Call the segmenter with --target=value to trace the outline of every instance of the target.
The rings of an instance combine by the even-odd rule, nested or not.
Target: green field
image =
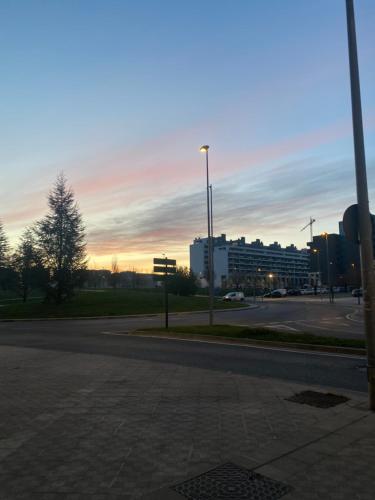
[[[182,336],[187,335],[208,335],[226,338],[248,339],[259,340],[305,344],[334,346],[356,348],[365,348],[365,341],[360,339],[344,339],[333,337],[318,336],[310,333],[296,333],[282,332],[265,328],[259,328],[244,327],[232,325],[215,325],[211,327],[206,325],[192,326],[187,325],[185,326],[174,326],[170,328],[169,333],[173,334],[175,333]],[[159,328],[148,328],[147,330],[141,329],[144,331],[156,332],[160,331],[164,333],[166,331]]]
[[[164,295],[161,291],[147,290],[106,289],[98,290],[79,291],[73,299],[60,305],[46,304],[40,295],[29,300],[25,303],[13,297],[0,297],[0,319],[7,319],[69,317],[112,316],[121,315],[159,313],[164,312]],[[169,295],[169,312],[195,311],[208,309],[208,297],[184,297]],[[216,300],[214,308],[225,308],[242,307],[240,303],[229,303]]]

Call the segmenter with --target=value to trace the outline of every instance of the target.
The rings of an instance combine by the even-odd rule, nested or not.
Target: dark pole
[[[167,283],[168,279],[167,257],[166,256],[165,267],[165,274],[164,278],[165,284],[164,282],[165,298],[165,328],[168,329],[168,304],[168,287]]]
[[[375,295],[374,284],[372,231],[369,207],[365,156],[361,102],[355,23],[353,0],[346,0],[347,25],[351,92],[354,147],[358,211],[359,232],[361,259],[364,316],[367,345],[367,367],[369,398],[370,410],[375,411],[375,340],[374,336],[375,328],[375,318],[374,299]]]
[[[205,153],[206,159],[206,179],[207,201],[207,211],[208,243],[208,269],[209,291],[209,325],[212,326],[213,324],[213,278],[212,265],[213,267],[212,258],[213,253],[212,250],[212,245],[211,220],[210,200],[209,179],[208,156],[209,145],[203,145],[200,150]]]
[[[213,309],[214,289],[214,282],[215,278],[214,271],[214,242],[213,221],[213,193],[212,184],[210,184],[210,218],[211,240],[211,274],[212,278],[210,282],[211,289],[212,307]]]

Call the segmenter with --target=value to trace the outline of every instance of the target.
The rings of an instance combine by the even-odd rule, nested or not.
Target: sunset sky
[[[244,236],[249,241],[259,238],[267,244],[275,241],[304,247],[310,233],[299,231],[312,215],[316,220],[314,232],[336,232],[345,208],[356,201],[353,155],[345,9],[345,0],[191,0],[184,2],[161,0],[49,0],[0,1],[0,55],[1,59],[0,98],[1,220],[13,245],[24,228],[46,213],[46,196],[58,173],[63,170],[74,191],[86,224],[90,268],[110,267],[113,256],[117,256],[121,269],[151,270],[152,258],[165,253],[180,264],[188,264],[189,245],[195,237],[206,235],[205,163],[199,145],[210,144],[210,170],[214,193],[214,232],[233,238]],[[357,0],[355,5],[371,209],[375,211],[375,1]]]

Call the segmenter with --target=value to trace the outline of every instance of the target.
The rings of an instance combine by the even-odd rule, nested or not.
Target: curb
[[[88,316],[66,317],[52,317],[30,318],[8,318],[0,319],[0,322],[15,322],[50,321],[63,321],[86,320],[114,319],[140,318],[147,317],[155,317],[162,316],[166,313],[162,312],[157,313],[121,315],[103,316]],[[219,312],[238,311],[243,310],[254,309],[260,306],[251,304],[249,305],[237,308],[218,309],[214,309],[214,313]],[[195,311],[191,311],[171,312],[169,314],[170,316],[177,315],[185,315],[207,313],[210,311],[208,310],[199,310]]]
[[[209,335],[178,334],[173,332],[153,331],[155,332],[138,330],[127,335],[132,336],[160,338],[179,340],[194,340],[219,343],[231,345],[248,346],[269,347],[290,348],[308,351],[315,351],[319,352],[365,356],[367,352],[365,348],[355,348],[314,344],[307,344],[287,342],[282,342],[262,340],[252,339],[242,339]]]

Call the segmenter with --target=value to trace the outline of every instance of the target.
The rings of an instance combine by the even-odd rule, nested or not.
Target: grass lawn
[[[147,290],[107,289],[101,290],[88,290],[77,292],[76,296],[71,300],[58,306],[53,304],[44,304],[41,296],[30,299],[25,304],[20,300],[0,299],[0,318],[6,319],[64,317],[107,316],[138,314],[159,313],[164,311],[164,295],[161,291]],[[176,312],[204,310],[208,308],[208,297],[182,297],[169,295],[169,312]],[[241,307],[242,304],[216,301],[215,308],[226,308]]]
[[[333,337],[318,336],[310,333],[298,333],[282,332],[265,328],[259,328],[243,327],[231,325],[197,326],[190,326],[174,326],[169,329],[169,333],[176,333],[182,335],[209,335],[230,338],[249,339],[284,342],[291,342],[295,343],[334,346],[358,348],[365,348],[365,341],[358,339],[344,339]],[[161,331],[160,328],[149,328],[147,330],[143,329],[141,331]]]

